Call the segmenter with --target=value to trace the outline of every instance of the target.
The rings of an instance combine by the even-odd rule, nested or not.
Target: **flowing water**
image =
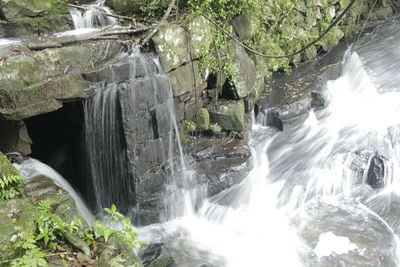
[[[108,14],[113,15],[112,11],[108,8],[104,6],[106,0],[96,0],[93,4],[87,5],[82,5],[83,10],[76,8],[71,8],[70,13],[75,29],[95,28],[99,28],[110,25],[117,25],[117,20],[113,17],[105,15]]]
[[[268,138],[270,129],[259,125],[254,125],[252,145],[255,157],[254,168],[240,185],[225,191],[210,199],[204,199],[199,208],[162,224],[149,226],[140,230],[144,241],[164,243],[173,256],[177,266],[255,266],[400,266],[398,235],[400,231],[400,172],[400,71],[400,32],[399,23],[393,23],[364,38],[349,50],[343,60],[343,75],[337,80],[328,82],[324,91],[327,107],[317,112],[311,111],[307,120],[295,128]]]
[[[83,218],[88,222],[95,220],[93,215],[77,192],[73,188],[68,181],[63,178],[60,174],[49,166],[33,158],[29,158],[24,160],[21,164],[16,164],[18,163],[13,164],[15,168],[19,171],[21,175],[29,180],[39,176],[44,176],[49,178],[54,181],[55,184],[61,188],[67,191],[75,201],[78,210]]]

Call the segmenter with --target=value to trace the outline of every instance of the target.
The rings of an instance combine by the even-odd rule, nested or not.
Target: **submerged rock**
[[[396,259],[396,238],[393,232],[381,218],[361,204],[338,200],[337,202],[326,202],[323,200],[313,200],[306,204],[303,211],[298,213],[293,219],[293,223],[299,227],[299,235],[310,250],[304,260],[306,266],[343,266],[397,266]]]
[[[382,188],[384,187],[384,183],[385,167],[384,161],[379,155],[375,155],[371,158],[369,168],[367,174],[367,179],[366,181],[372,188],[377,189]]]

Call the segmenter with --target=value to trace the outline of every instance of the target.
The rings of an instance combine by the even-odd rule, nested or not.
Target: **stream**
[[[160,97],[166,101],[166,113],[170,114],[166,123],[170,132],[165,138],[171,151],[163,151],[169,158],[171,167],[164,195],[162,222],[138,228],[139,239],[148,243],[162,243],[174,260],[173,266],[186,267],[303,266],[399,266],[400,196],[400,23],[393,21],[364,37],[349,48],[342,60],[343,74],[338,80],[330,81],[322,88],[326,106],[319,110],[311,110],[305,122],[284,132],[255,123],[264,119],[255,118],[249,135],[254,167],[242,182],[210,198],[206,196],[205,188],[196,183],[196,168],[183,153],[180,141],[173,138],[179,135],[174,112],[171,86],[154,55],[141,54],[137,48],[124,55],[129,65],[130,88],[143,88],[154,91],[154,104]],[[139,192],[124,179],[124,183],[106,179],[117,172],[119,177],[129,176],[125,172],[124,148],[120,148],[119,133],[114,130],[121,127],[115,114],[118,85],[112,82],[98,89],[97,95],[85,103],[86,149],[92,163],[92,175],[100,179],[93,182],[96,193],[95,203],[100,207],[109,205],[113,199],[107,199],[109,193],[118,194],[118,206],[122,206],[134,215],[137,208],[129,196]],[[88,32],[94,27],[113,25],[113,20],[95,16],[93,9],[83,13],[70,11],[76,28]],[[135,61],[148,62],[147,66],[136,69]],[[141,78],[135,71],[143,71],[153,77]],[[98,153],[101,144],[109,153]],[[133,94],[130,102],[140,105]],[[110,69],[113,79],[120,74]],[[104,1],[97,1],[95,7],[99,9]],[[134,130],[134,120],[131,125],[124,126]],[[9,41],[2,40],[5,46]]]

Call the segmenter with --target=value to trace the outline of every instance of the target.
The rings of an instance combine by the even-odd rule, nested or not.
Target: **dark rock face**
[[[367,175],[367,179],[366,181],[372,188],[376,189],[383,188],[384,186],[384,180],[385,168],[383,159],[378,155],[374,155],[371,159]]]
[[[200,139],[193,143],[186,149],[194,149],[192,156],[194,157],[199,181],[207,184],[207,195],[212,196],[228,188],[233,185],[241,182],[252,167],[250,149],[245,139],[233,139],[225,138],[219,139],[211,137],[200,137]]]
[[[341,72],[341,67],[340,60],[346,47],[337,47],[317,61],[295,68],[292,73],[288,74],[278,73],[274,74],[268,85],[270,92],[262,95],[256,105],[256,110],[259,121],[267,126],[272,126],[284,131],[301,123],[306,119],[311,108],[317,109],[322,108],[325,104],[325,100],[321,90],[327,81],[338,78]]]

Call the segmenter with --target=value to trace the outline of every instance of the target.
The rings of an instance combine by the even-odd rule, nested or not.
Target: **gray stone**
[[[154,43],[158,56],[160,57],[161,63],[165,72],[168,72],[172,70],[189,61],[189,57],[188,40],[187,34],[183,28],[177,25],[168,25],[162,27],[152,39]]]
[[[31,153],[31,147],[32,141],[29,136],[25,125],[23,121],[8,121],[0,120],[0,150],[4,152],[13,152],[17,151],[24,155],[27,155]]]
[[[201,50],[204,49],[208,51],[212,42],[212,26],[210,22],[206,19],[201,16],[200,17],[196,17],[192,19],[187,23],[186,27],[189,32],[190,36],[190,47],[192,60],[199,58]]]
[[[232,18],[232,24],[239,38],[239,40],[242,40],[248,38],[254,34],[256,33],[257,28],[257,24],[249,18],[250,17],[245,14],[241,14],[243,15],[236,16],[233,20]]]
[[[203,83],[203,80],[199,70],[198,62],[192,62],[194,63],[189,63],[179,67],[168,74],[172,87],[174,96],[177,97],[189,92],[193,91]]]
[[[234,88],[235,94],[238,98],[243,98],[251,94],[256,88],[257,71],[254,63],[248,55],[243,47],[235,43],[230,46],[228,52],[231,56],[233,65],[236,71],[233,74],[232,80],[234,84]]]
[[[228,101],[220,100],[216,105],[212,104],[209,105],[208,108],[210,114],[211,122],[220,125],[223,130],[242,132],[245,129],[244,124],[244,113],[245,113],[243,101]]]

